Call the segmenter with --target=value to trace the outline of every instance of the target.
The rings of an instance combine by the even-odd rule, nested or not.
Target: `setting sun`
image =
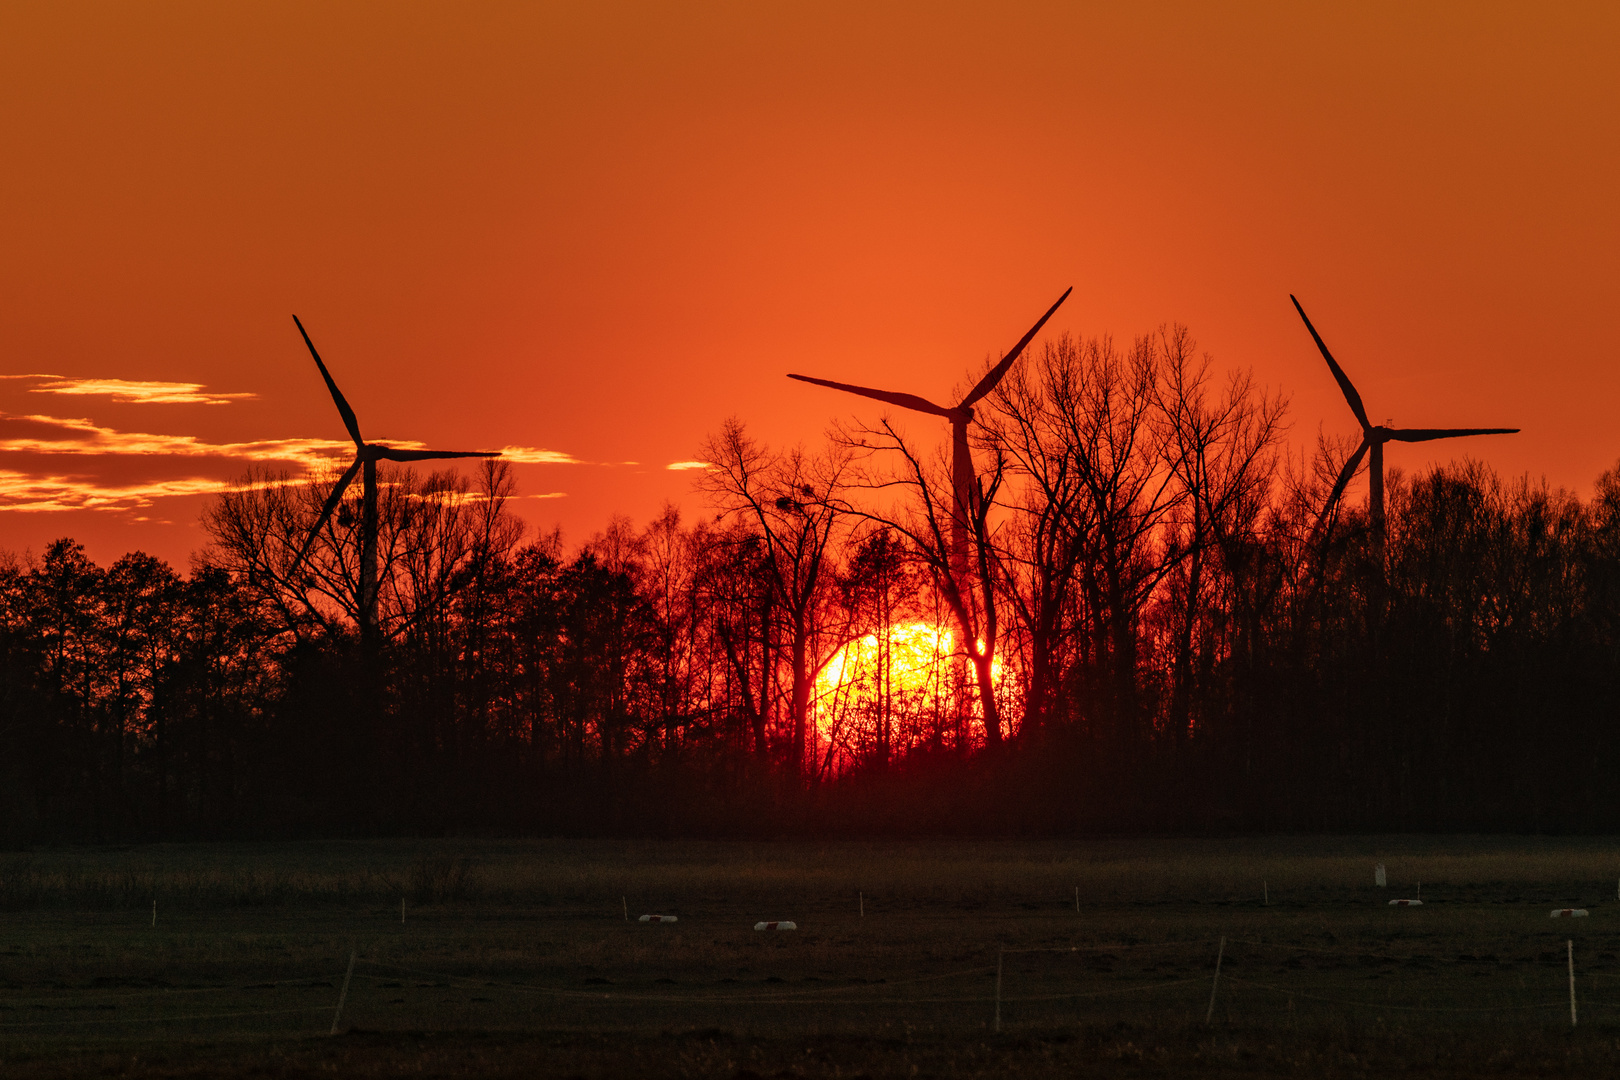
[[[872,632],[850,642],[835,654],[817,677],[815,704],[816,753],[823,769],[838,772],[843,766],[877,752],[885,757],[898,746],[954,746],[971,736],[956,722],[963,711],[973,712],[977,695],[970,685],[958,685],[958,677],[972,678],[957,667],[961,656],[954,630],[919,620],[890,626],[887,636]],[[1003,670],[999,658],[992,663],[993,680],[1000,686]]]
[[[954,651],[954,635],[951,630],[921,622],[911,622],[890,627],[886,643],[875,632],[852,641],[837,653],[824,669],[818,681],[819,697],[850,687],[870,687],[874,693],[881,693],[885,686],[893,691],[914,693],[947,688],[946,662]]]

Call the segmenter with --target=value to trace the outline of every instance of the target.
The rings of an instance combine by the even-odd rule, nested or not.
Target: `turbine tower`
[[[320,532],[340,503],[345,492],[357,474],[363,470],[363,487],[360,538],[358,620],[362,642],[370,643],[375,640],[378,627],[378,524],[376,467],[379,460],[400,462],[479,457],[498,457],[499,453],[399,449],[376,443],[368,443],[363,439],[356,416],[332,378],[300,320],[294,315],[294,320],[328,388],[342,420],[356,447],[356,458],[338,480],[289,571],[289,579],[296,573]]]
[[[1071,285],[1011,350],[1000,360],[955,407],[942,407],[916,395],[880,390],[791,373],[790,378],[871,398],[906,409],[943,417],[951,421],[952,429],[952,476],[954,495],[950,540],[950,560],[953,571],[959,581],[964,577],[968,563],[969,523],[978,498],[977,479],[967,435],[968,425],[974,418],[973,405],[992,391],[1019,355],[1073,290]]]
[[[1365,456],[1371,454],[1370,469],[1369,516],[1372,535],[1374,564],[1382,573],[1386,523],[1384,511],[1383,448],[1386,442],[1422,442],[1454,437],[1515,433],[1521,429],[1507,428],[1434,429],[1403,429],[1371,424],[1358,392],[1334,358],[1295,297],[1291,295],[1293,303],[1322,354],[1364,432],[1361,444],[1344,466],[1324,506],[1319,522],[1326,521]]]

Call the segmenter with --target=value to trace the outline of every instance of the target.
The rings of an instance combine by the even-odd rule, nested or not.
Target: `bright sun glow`
[[[857,761],[891,760],[916,748],[942,749],[972,745],[978,737],[970,720],[980,709],[972,668],[965,664],[952,629],[928,622],[914,621],[892,625],[885,634],[871,633],[849,643],[837,653],[818,675],[814,705],[814,736],[817,765],[833,774]],[[992,666],[992,678],[999,686],[1003,667],[997,659]]]
[[[843,692],[858,699],[871,700],[882,694],[931,697],[949,694],[951,681],[950,662],[956,650],[954,634],[950,629],[921,622],[910,622],[889,627],[886,644],[878,634],[870,634],[851,642],[838,652],[822,671],[818,679],[818,692],[823,698]],[[1002,666],[998,657],[992,664],[992,680],[1000,681]]]
[[[819,681],[822,692],[827,693],[852,684],[868,684],[875,689],[879,689],[886,652],[889,685],[895,689],[915,692],[929,687],[939,679],[938,667],[954,650],[954,636],[950,630],[916,622],[890,627],[886,650],[877,634],[869,634],[848,644],[836,654],[823,671]]]

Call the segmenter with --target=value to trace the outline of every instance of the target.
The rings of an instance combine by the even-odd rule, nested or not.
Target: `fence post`
[[[1573,942],[1570,938],[1567,942],[1568,950],[1568,974],[1571,1022],[1572,1029],[1577,1025],[1577,1012],[1573,960]]]
[[[1206,1027],[1212,1022],[1213,1010],[1215,1005],[1220,971],[1224,953],[1224,935],[1220,941],[1210,1001],[1206,1015]]]
[[[329,1034],[334,1036],[337,1034],[340,1020],[355,963],[356,954],[352,950],[347,969],[345,975],[331,1028]]]
[[[996,972],[995,993],[995,1018],[994,1029],[996,1033],[1000,1033],[1001,1029],[1002,968],[1005,950],[999,950]]]

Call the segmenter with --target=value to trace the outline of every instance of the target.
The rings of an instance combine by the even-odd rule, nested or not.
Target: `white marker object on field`
[[[401,924],[405,926],[406,920],[406,901],[404,897],[402,897],[400,906],[401,914]]]
[[[756,931],[794,930],[798,929],[796,923],[792,921],[762,921],[756,923],[754,927]]]
[[[1376,887],[1387,887],[1387,882],[1386,872],[1384,864],[1380,863],[1375,866],[1374,878]]]
[[[624,921],[628,921],[628,915],[627,898],[622,896],[621,901],[624,912]]]
[[[151,924],[153,928],[155,928],[157,908],[157,903],[155,898],[152,905],[152,917]]]
[[[1078,914],[1080,910],[1079,891],[1077,885],[1074,890],[1075,896],[1075,909]]]
[[[1564,908],[1551,911],[1551,918],[1570,917],[1589,917],[1589,912],[1585,909]]]
[[[678,921],[678,917],[673,915],[658,915],[644,914],[638,918],[641,923],[670,923]]]
[[[864,896],[863,892],[858,892],[858,897],[859,913],[860,917],[864,918]]]

